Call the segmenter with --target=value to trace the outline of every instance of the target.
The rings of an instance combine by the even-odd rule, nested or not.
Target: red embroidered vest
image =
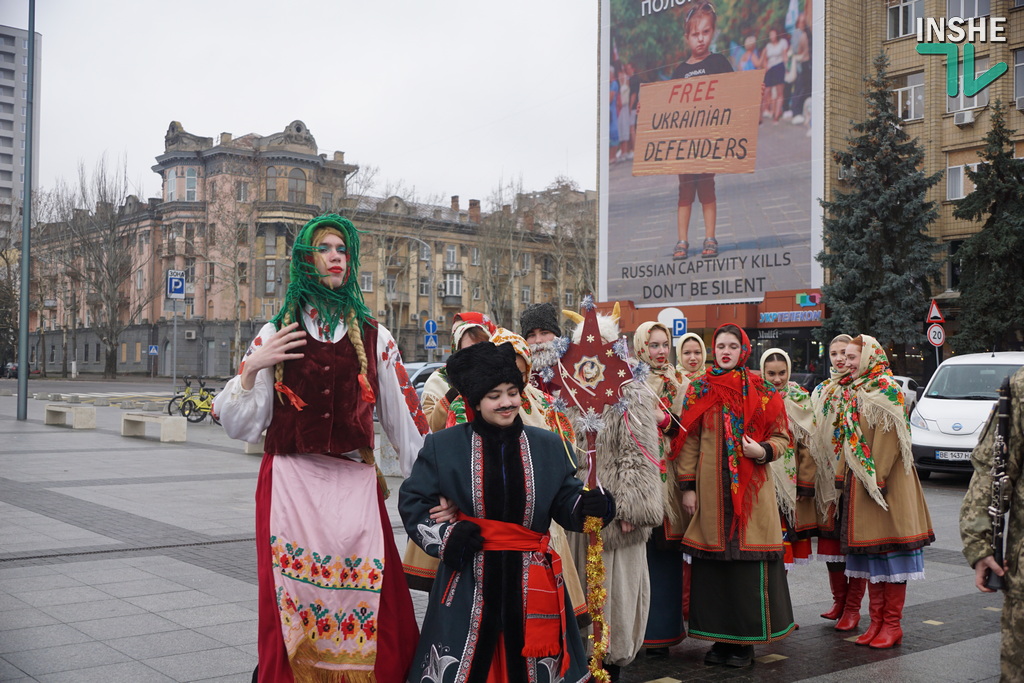
[[[374,448],[373,404],[363,401],[358,380],[359,362],[348,334],[336,343],[318,341],[309,335],[305,346],[301,348],[304,359],[284,362],[283,383],[308,404],[299,412],[287,398],[281,403],[275,391],[273,417],[265,438],[265,452],[271,454],[295,454],[314,453],[337,456],[363,448]],[[377,332],[373,323],[363,326],[363,342],[368,362],[367,377],[376,397],[379,393],[376,362]]]

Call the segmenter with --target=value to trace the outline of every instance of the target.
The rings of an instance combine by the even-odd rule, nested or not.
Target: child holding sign
[[[698,173],[694,174],[679,174],[679,186],[677,220],[678,240],[673,253],[673,260],[683,260],[689,256],[688,230],[694,197],[699,198],[704,216],[705,234],[701,255],[704,259],[718,256],[718,245],[715,235],[717,208],[714,173]],[[713,6],[708,2],[701,2],[687,14],[685,22],[685,39],[691,53],[688,59],[678,65],[672,75],[672,79],[686,78],[733,72],[732,66],[726,57],[718,53],[711,53],[710,49],[716,29],[717,16]]]

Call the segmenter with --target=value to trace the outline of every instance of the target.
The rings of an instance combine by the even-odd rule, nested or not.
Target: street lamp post
[[[429,284],[428,288],[429,292],[428,297],[428,314],[430,319],[434,319],[434,269],[432,259],[432,248],[430,244],[425,241],[415,237],[409,236],[402,236],[407,239],[417,243],[425,247],[427,251],[428,272]],[[434,349],[427,349],[428,362],[434,362]]]

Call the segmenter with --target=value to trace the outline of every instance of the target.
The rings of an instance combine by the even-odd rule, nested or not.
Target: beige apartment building
[[[828,0],[825,4],[827,38],[825,48],[825,97],[826,127],[825,196],[844,186],[838,166],[831,159],[828,150],[844,148],[851,121],[863,120],[866,114],[863,76],[873,71],[872,60],[883,50],[889,57],[893,96],[907,132],[918,140],[926,152],[924,173],[944,172],[942,181],[933,188],[929,198],[939,203],[939,217],[930,230],[945,246],[947,255],[953,257],[963,240],[979,230],[981,225],[953,218],[954,203],[974,189],[963,170],[978,163],[983,138],[990,129],[991,105],[1000,99],[1008,108],[1006,122],[1015,132],[1016,157],[1024,157],[1024,0]],[[1009,70],[973,98],[963,96],[963,53],[961,49],[959,97],[951,98],[945,92],[945,57],[917,53],[917,18],[980,17],[1005,17],[1005,43],[976,43],[975,70],[979,76],[1000,61],[1006,63]],[[943,303],[943,312],[955,317],[958,277],[955,258],[950,259],[942,284],[945,291],[936,297]]]
[[[117,371],[170,375],[175,315],[177,319],[177,374],[230,375],[259,327],[279,310],[288,284],[289,259],[295,234],[311,218],[327,211],[346,215],[363,231],[358,277],[366,302],[379,321],[392,330],[406,360],[426,360],[424,325],[430,318],[438,322],[437,360],[447,354],[452,316],[461,310],[482,310],[513,329],[523,307],[542,300],[573,308],[594,287],[596,204],[594,193],[578,191],[565,183],[534,194],[518,193],[488,215],[474,198],[464,208],[456,195],[445,205],[425,204],[398,196],[374,197],[349,192],[358,182],[358,166],[346,162],[342,151],[323,155],[303,121],[294,121],[278,134],[233,136],[223,132],[217,139],[190,134],[177,122],[171,123],[165,137],[165,149],[152,168],[162,179],[162,196],[144,202],[129,196],[117,212],[118,244],[131,253],[131,274],[120,283],[119,316],[132,321],[119,340]],[[60,259],[46,256],[68,241],[61,225],[51,224],[37,228],[34,245],[33,307],[30,322],[33,369],[46,363],[51,374],[73,359],[79,371],[101,371],[104,351],[93,325],[102,315],[100,297],[81,279],[70,278]],[[185,299],[179,302],[166,297],[165,280],[168,269],[185,273]]]

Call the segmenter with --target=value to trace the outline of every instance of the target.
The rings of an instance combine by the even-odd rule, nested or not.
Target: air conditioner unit
[[[1016,97],[1015,104],[1017,110],[1024,111],[1024,96]]]
[[[956,112],[954,115],[954,124],[959,127],[971,125],[974,123],[975,119],[973,110],[966,110],[964,111]]]
[[[420,322],[419,321],[419,316],[417,313],[414,313],[410,314],[410,321],[414,323]]]
[[[848,180],[852,178],[854,174],[852,167],[844,165],[840,165],[838,172],[838,180]]]
[[[436,321],[439,326],[444,325],[446,321],[445,316],[442,314],[437,316]]]
[[[195,330],[185,330],[185,340],[196,340],[197,334]]]

